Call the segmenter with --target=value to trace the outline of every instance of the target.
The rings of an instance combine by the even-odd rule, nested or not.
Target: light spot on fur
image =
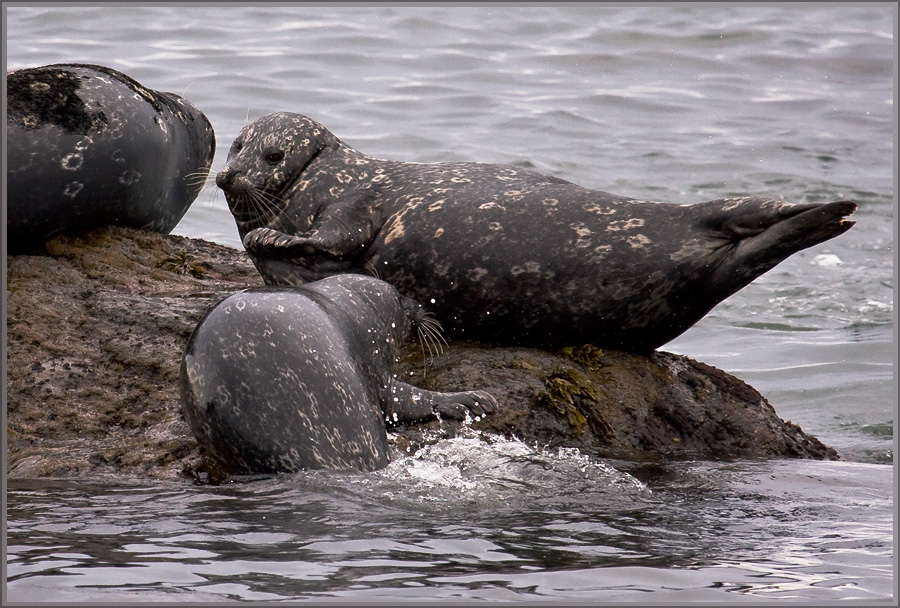
[[[540,272],[541,268],[539,263],[534,261],[529,261],[523,265],[519,265],[513,266],[510,270],[511,274],[514,276],[525,273],[529,273],[536,274]]]
[[[481,280],[488,272],[485,268],[477,267],[467,272],[467,278],[473,282],[477,282]]]
[[[592,243],[590,236],[592,235],[592,231],[582,223],[571,226],[578,236],[578,238],[575,243],[575,248],[584,248],[589,247]]]
[[[594,246],[593,253],[589,255],[589,260],[596,262],[602,260],[612,249],[612,245],[602,244],[595,247]]]
[[[85,184],[77,181],[73,181],[67,185],[63,193],[67,197],[73,198],[81,191]]]
[[[689,260],[691,261],[700,259],[705,256],[709,255],[715,251],[716,246],[713,242],[694,238],[682,244],[678,251],[674,252],[669,255],[670,260],[675,261]]]
[[[384,244],[389,244],[392,240],[404,237],[405,231],[404,226],[401,218],[398,217],[393,221],[385,238]]]
[[[129,185],[138,182],[141,178],[141,173],[135,170],[127,170],[120,175],[118,179],[119,183]]]
[[[70,153],[62,159],[61,165],[63,169],[68,170],[77,170],[81,165],[83,161],[83,156],[79,153]]]
[[[645,245],[651,243],[650,239],[642,234],[636,234],[638,235],[629,236],[626,240],[632,248],[641,248]]]
[[[632,219],[610,222],[607,226],[607,231],[611,231],[628,230],[641,227],[645,224],[643,218],[630,218]]]
[[[740,206],[750,200],[752,200],[752,197],[738,197],[740,198],[735,198],[728,201],[724,202],[721,208],[723,212],[732,210]]]
[[[438,238],[444,233],[444,229],[443,228],[439,228],[435,231],[434,236],[434,238]]]
[[[614,208],[602,206],[595,204],[586,208],[586,211],[600,215],[611,215],[616,213],[616,209]]]

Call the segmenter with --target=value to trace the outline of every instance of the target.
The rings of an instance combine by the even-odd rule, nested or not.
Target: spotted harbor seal
[[[112,223],[166,234],[176,226],[202,188],[215,152],[214,130],[205,116],[194,106],[177,95],[149,89],[122,73],[103,66],[80,64],[57,64],[8,72],[7,77],[8,102],[7,121],[8,242],[10,254],[40,249],[45,239],[61,232],[75,232]]]
[[[415,163],[374,159],[348,146],[314,120],[298,114],[275,113],[246,126],[233,143],[225,167],[217,174],[247,251],[267,284],[295,284],[340,272],[372,272],[425,305],[439,318],[448,334],[504,344],[547,346],[591,343],[635,352],[650,351],[668,342],[696,323],[713,307],[792,254],[843,233],[855,223],[844,218],[856,209],[855,203],[795,204],[750,197],[717,200],[689,205],[646,202],[588,189],[555,177],[513,167],[469,162]]]
[[[261,287],[234,294],[213,307],[195,329],[186,346],[181,368],[181,391],[184,415],[197,439],[235,473],[261,473],[320,468],[374,470],[388,465],[389,453],[385,426],[444,417],[463,419],[468,410],[476,416],[495,411],[496,401],[483,391],[444,393],[426,391],[397,380],[391,373],[399,345],[412,324],[419,329],[428,322],[420,306],[377,278],[351,274],[331,277],[300,287]]]

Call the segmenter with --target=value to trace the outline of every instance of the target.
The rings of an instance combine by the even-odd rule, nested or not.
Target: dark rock
[[[514,436],[528,444],[543,447],[575,447],[598,456],[639,461],[682,458],[731,458],[786,457],[838,459],[837,453],[789,422],[782,421],[762,394],[740,380],[716,368],[679,355],[659,351],[647,356],[598,349],[589,345],[554,353],[522,348],[492,348],[481,345],[456,344],[423,373],[422,364],[407,360],[400,366],[407,379],[430,390],[453,391],[468,386],[491,391],[501,406],[500,412],[470,425],[485,432]],[[453,427],[452,422],[442,422],[443,427]],[[430,422],[431,431],[439,424]]]
[[[216,481],[224,478],[220,467],[198,447],[182,417],[178,386],[179,363],[187,338],[208,308],[231,293],[263,283],[245,253],[206,241],[120,228],[103,228],[78,237],[58,237],[46,243],[47,255],[7,258],[7,472],[9,477],[147,478]],[[493,393],[503,409],[470,425],[487,433],[514,436],[532,445],[575,447],[600,456],[640,461],[677,458],[790,457],[837,459],[837,453],[791,423],[781,420],[767,400],[750,386],[720,370],[681,356],[663,352],[642,356],[584,346],[554,353],[522,348],[495,348],[469,343],[454,343],[427,368],[419,343],[409,342],[396,371],[405,380],[434,391],[485,389]],[[393,431],[395,445],[403,451],[457,432],[460,423],[442,421]]]

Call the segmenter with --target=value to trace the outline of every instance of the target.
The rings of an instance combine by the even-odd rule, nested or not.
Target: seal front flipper
[[[292,235],[265,227],[251,230],[243,239],[243,245],[248,252],[258,255],[282,258],[301,258],[313,255],[327,247],[325,243],[312,238]],[[328,250],[330,255],[336,255]]]
[[[382,401],[382,408],[387,424],[412,423],[433,420],[439,417],[460,420],[465,419],[467,411],[476,416],[480,416],[497,411],[498,405],[492,394],[482,391],[450,392],[446,393],[429,391],[398,381],[394,381],[388,386]]]
[[[270,285],[297,285],[318,280],[335,274],[351,272],[362,273],[365,269],[358,256],[350,254],[344,255],[332,244],[312,236],[295,236],[269,228],[258,228],[249,232],[243,239],[244,246],[265,282]]]
[[[357,205],[351,204],[351,209],[332,209],[325,217],[318,219],[314,228],[297,236],[268,227],[262,227],[251,230],[243,237],[242,242],[246,250],[251,253],[264,256],[295,259],[316,256],[326,256],[338,258],[356,258],[364,253],[375,232],[375,226],[364,216],[355,214],[354,209]]]

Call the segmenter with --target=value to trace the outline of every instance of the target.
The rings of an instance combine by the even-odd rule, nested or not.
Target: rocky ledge
[[[263,282],[245,253],[206,241],[118,228],[103,228],[78,237],[58,237],[46,244],[46,255],[20,255],[7,258],[7,473],[9,478],[60,477],[102,479],[181,479],[216,482],[226,477],[219,465],[198,446],[182,417],[179,393],[179,363],[187,338],[208,308],[229,294]],[[412,340],[395,370],[407,381],[428,389],[445,391],[486,389],[498,399],[501,411],[469,424],[486,435],[514,436],[531,445],[575,447],[598,456],[637,461],[689,458],[787,457],[837,459],[839,454],[796,426],[780,419],[768,401],[749,385],[720,370],[680,355],[662,352],[641,356],[586,345],[554,352],[520,348],[498,348],[472,343],[453,343],[427,367],[420,346]],[[459,423],[441,421],[393,430],[391,438],[398,450],[408,451],[459,431]]]

